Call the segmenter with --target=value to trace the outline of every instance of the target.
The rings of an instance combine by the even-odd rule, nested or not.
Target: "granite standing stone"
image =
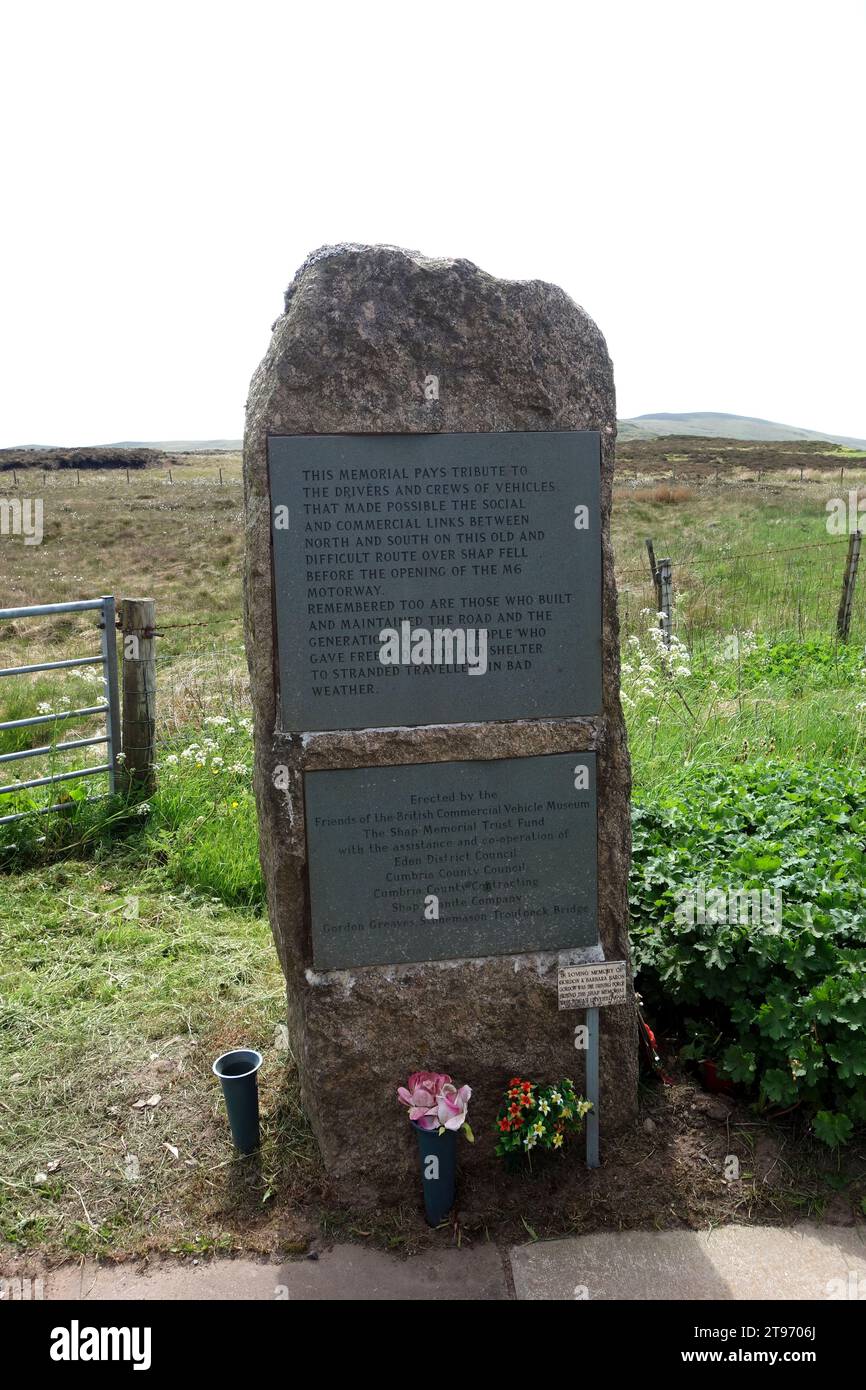
[[[307,259],[288,290],[267,355],[251,381],[244,447],[246,538],[245,631],[255,717],[255,787],[270,920],[287,983],[289,1026],[306,1109],[335,1189],[356,1206],[406,1195],[406,1175],[415,1169],[414,1136],[393,1094],[412,1069],[446,1070],[474,1087],[471,1115],[478,1142],[460,1148],[464,1170],[494,1163],[490,1127],[505,1082],[515,1073],[549,1081],[566,1073],[582,1085],[583,1056],[572,1043],[581,1015],[558,1010],[557,967],[584,959],[578,949],[314,971],[303,777],[313,771],[594,752],[598,813],[598,934],[606,959],[628,959],[629,763],[619,696],[618,622],[609,525],[616,419],[612,368],[603,337],[592,320],[560,288],[538,281],[511,282],[494,279],[466,260],[437,260],[391,247],[347,245],[320,249]],[[579,717],[296,732],[280,729],[277,639],[268,462],[269,436],[551,431],[598,431],[601,439],[602,713]],[[637,1028],[631,1003],[602,1010],[601,1107],[602,1158],[605,1136],[632,1118],[636,1106]]]

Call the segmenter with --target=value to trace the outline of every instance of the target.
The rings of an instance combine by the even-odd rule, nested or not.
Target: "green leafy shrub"
[[[813,1130],[828,1144],[843,1142],[866,1117],[866,776],[862,770],[807,764],[794,767],[762,762],[701,770],[651,804],[637,804],[633,814],[634,862],[631,890],[632,935],[639,987],[653,1007],[670,1007],[680,1019],[697,1016],[708,1030],[720,1033],[720,1074],[755,1091],[761,1104],[785,1109],[803,1101],[815,1107]],[[700,920],[682,907],[698,880],[724,890],[782,892],[781,920],[762,920],[729,911],[724,920]]]
[[[771,681],[795,691],[810,689],[832,688],[855,681],[864,663],[863,651],[855,644],[847,645],[830,636],[820,635],[809,637],[771,642],[762,637],[743,660],[743,681],[750,686],[758,687],[762,681]]]

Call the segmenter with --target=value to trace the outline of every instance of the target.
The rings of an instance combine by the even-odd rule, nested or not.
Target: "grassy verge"
[[[209,893],[177,886],[140,835],[137,841],[82,861],[74,859],[0,878],[0,920],[3,924],[0,1028],[3,1152],[0,1174],[0,1236],[17,1248],[111,1255],[153,1247],[184,1252],[242,1245],[252,1249],[271,1220],[271,1202],[278,1196],[285,1241],[300,1239],[286,1222],[286,1201],[316,1185],[317,1164],[284,1049],[284,990],[267,923],[256,910],[229,906]],[[261,1048],[266,1058],[262,1074],[263,1148],[254,1165],[229,1160],[218,1088],[209,1070],[213,1055],[242,1042]]]

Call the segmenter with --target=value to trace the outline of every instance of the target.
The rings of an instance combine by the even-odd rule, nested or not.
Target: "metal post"
[[[115,601],[113,594],[102,597],[102,622],[101,639],[106,702],[108,706],[106,717],[108,741],[109,793],[113,795],[116,791],[117,769],[117,756],[120,751],[120,727],[116,633]]]
[[[660,620],[665,646],[670,648],[672,631],[672,561],[668,558],[662,558],[657,561],[658,589],[660,604]]]
[[[586,1076],[586,1099],[592,1103],[592,1109],[586,1114],[586,1163],[588,1168],[600,1167],[599,1143],[599,1008],[587,1008],[585,1017],[587,1033]]]

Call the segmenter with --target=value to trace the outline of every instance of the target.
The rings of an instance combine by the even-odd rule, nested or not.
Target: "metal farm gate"
[[[105,716],[105,734],[0,754],[0,764],[6,765],[28,758],[52,755],[57,752],[103,744],[107,745],[107,760],[102,763],[0,786],[0,795],[85,777],[107,774],[109,795],[115,791],[117,759],[121,746],[115,625],[115,601],[113,596],[104,596],[99,599],[0,609],[0,619],[17,619],[89,611],[97,612],[100,617],[101,654],[54,661],[39,662],[0,669],[0,677],[14,676],[102,664],[105,702],[90,706],[0,722],[0,731],[46,724],[58,725],[60,721],[96,716]],[[0,817],[0,825],[32,815],[62,809],[67,803],[58,803]]]

